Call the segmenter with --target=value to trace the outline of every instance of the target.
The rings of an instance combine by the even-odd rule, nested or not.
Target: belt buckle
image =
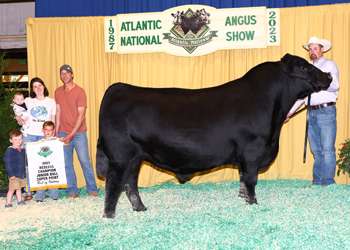
[[[333,106],[334,104],[334,102],[330,102],[328,103],[327,103],[320,105],[321,107],[322,108],[330,106]]]

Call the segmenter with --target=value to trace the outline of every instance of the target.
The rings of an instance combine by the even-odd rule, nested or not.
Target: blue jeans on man
[[[58,199],[59,195],[59,191],[56,187],[55,189],[49,189],[49,195],[51,199],[56,200]],[[36,194],[36,198],[37,202],[38,200],[40,201],[44,201],[44,200],[46,196],[46,190],[38,190]]]
[[[36,135],[27,134],[27,136],[23,136],[23,141],[21,146],[24,147],[25,147],[25,144],[23,143],[36,142],[44,138],[44,136]],[[28,195],[32,194],[31,190],[30,192],[30,187],[28,171],[28,166],[26,166],[27,174],[27,186],[26,191]]]
[[[310,110],[309,125],[308,135],[310,144],[311,150],[314,156],[315,160],[313,167],[313,185],[327,186],[335,183],[334,178],[336,167],[336,163],[335,142],[337,129],[336,110],[336,106],[334,105],[315,110]]]
[[[78,194],[79,190],[77,186],[77,181],[73,163],[73,152],[75,148],[82,168],[86,183],[87,191],[88,193],[93,192],[98,192],[93,168],[91,164],[88,149],[88,142],[86,134],[86,131],[82,131],[84,132],[77,133],[74,137],[70,142],[70,146],[64,146],[65,167],[68,187],[66,190],[68,194]],[[69,134],[59,131],[59,137],[65,137]]]

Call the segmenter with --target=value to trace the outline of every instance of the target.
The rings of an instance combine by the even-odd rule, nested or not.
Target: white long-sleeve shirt
[[[338,67],[335,62],[329,59],[327,59],[322,56],[316,63],[310,62],[312,64],[319,69],[324,72],[331,73],[332,79],[332,81],[329,88],[326,90],[311,94],[311,100],[310,105],[312,106],[330,102],[336,102],[337,98],[338,98],[339,80],[339,71]],[[291,109],[290,112],[292,115],[304,102],[307,106],[308,101],[308,97],[305,97],[307,98],[297,100]]]

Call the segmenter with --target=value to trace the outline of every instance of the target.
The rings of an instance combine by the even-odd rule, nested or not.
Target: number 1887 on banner
[[[108,52],[116,52],[117,50],[117,19],[115,18],[105,18],[105,37],[109,39],[105,39],[105,51]]]

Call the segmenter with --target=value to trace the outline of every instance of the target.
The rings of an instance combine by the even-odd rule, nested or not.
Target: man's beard
[[[310,58],[313,60],[317,59],[317,56],[315,54],[311,54],[313,55],[310,55]]]

